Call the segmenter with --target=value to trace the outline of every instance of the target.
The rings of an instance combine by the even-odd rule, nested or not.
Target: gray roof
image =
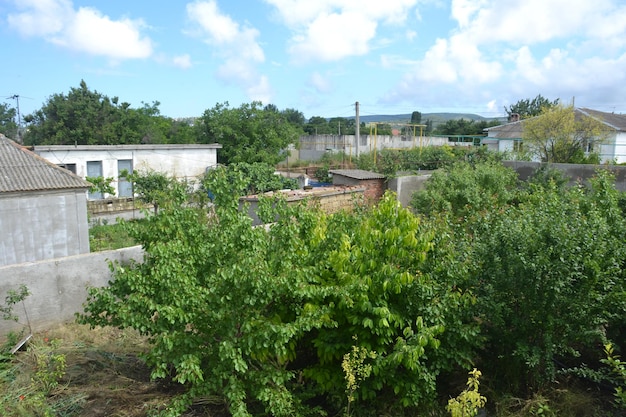
[[[584,114],[594,118],[602,122],[611,128],[621,132],[626,132],[626,115],[622,114],[608,113],[586,108],[579,108],[578,111]]]
[[[89,183],[78,176],[49,162],[11,140],[0,134],[0,193],[7,192],[17,192],[51,190],[72,189],[86,189],[90,187]]]
[[[343,176],[354,179],[361,180],[380,179],[384,179],[385,177],[384,175],[369,171],[357,169],[338,169],[334,170],[329,170],[329,173]]]

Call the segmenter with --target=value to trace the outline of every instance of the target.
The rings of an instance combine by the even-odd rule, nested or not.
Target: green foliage
[[[90,251],[94,252],[124,248],[136,245],[136,241],[129,236],[126,226],[120,222],[115,224],[97,224],[89,228],[90,246]]]
[[[365,347],[353,346],[352,351],[343,355],[342,368],[345,375],[347,399],[346,416],[351,416],[351,403],[355,400],[354,393],[359,387],[360,382],[366,379],[370,376],[372,369],[372,365],[366,362],[367,359],[376,359],[376,353],[368,351]]]
[[[604,352],[607,357],[601,361],[606,364],[607,364],[616,375],[618,380],[614,395],[615,395],[616,403],[620,408],[626,409],[626,363],[620,359],[620,356],[615,353],[612,343],[607,343],[604,347]]]
[[[473,164],[462,162],[451,166],[442,171],[434,172],[426,185],[426,189],[415,193],[412,198],[411,205],[415,211],[428,215],[440,212],[448,212],[454,217],[470,216],[476,213],[488,210],[496,210],[512,202],[517,196],[518,180],[517,175],[513,170],[498,163],[490,162]]]
[[[236,163],[226,166],[219,166],[207,172],[201,182],[203,190],[208,194],[213,195],[219,184],[224,176],[227,178],[228,186],[233,196],[241,196],[262,193],[284,189],[298,189],[298,184],[297,180],[284,177],[275,173],[274,167],[265,163]]]
[[[508,107],[504,105],[504,108],[510,120],[512,114],[518,114],[522,120],[524,119],[540,115],[542,111],[559,105],[559,98],[552,101],[545,98],[540,94],[533,99],[522,99]]]
[[[353,335],[359,340],[356,348],[378,353],[371,361],[371,377],[363,380],[353,394],[361,408],[424,406],[434,400],[436,379],[439,373],[460,363],[466,364],[469,347],[449,349],[447,330],[475,327],[464,321],[467,296],[452,288],[450,281],[439,280],[434,271],[420,273],[433,237],[430,231],[421,230],[420,221],[388,194],[372,212],[329,216],[301,207],[287,206],[283,200],[262,200],[262,213],[277,220],[268,230],[250,227],[251,220],[238,210],[237,195],[226,170],[217,169],[212,185],[216,197],[212,215],[190,206],[169,206],[147,220],[147,225],[133,232],[145,248],[144,263],[127,266],[112,265],[116,277],[108,288],[92,288],[81,321],[96,325],[131,327],[150,337],[153,346],[147,358],[156,379],[170,375],[187,390],[170,408],[169,415],[179,415],[196,396],[223,395],[233,416],[246,416],[255,413],[290,416],[312,412],[299,394],[312,391],[340,410],[345,402],[337,397],[345,383],[341,365],[344,355],[353,350]],[[243,184],[242,175],[233,180]]]
[[[142,202],[153,206],[154,212],[156,215],[160,207],[169,204],[179,205],[187,200],[191,186],[187,181],[180,181],[172,177],[165,173],[154,171],[141,171],[137,170],[131,174],[127,174],[127,178],[133,185],[133,190]]]
[[[200,143],[219,143],[223,146],[218,155],[219,162],[223,164],[239,163],[243,162],[248,163],[262,162],[274,166],[279,162],[286,158],[288,145],[296,143],[301,131],[298,127],[287,121],[285,114],[262,107],[260,102],[253,102],[249,104],[243,104],[238,108],[230,108],[228,103],[218,104],[211,109],[206,110],[196,122],[195,127]]]
[[[18,127],[16,121],[16,110],[5,103],[0,103],[0,134],[3,134],[7,137],[15,140],[17,137],[17,129]]]
[[[31,341],[27,351],[19,357],[11,357],[0,372],[0,413],[4,416],[24,416],[51,417],[76,415],[77,408],[84,399],[75,397],[69,404],[67,400],[56,399],[54,395],[59,386],[59,382],[65,373],[66,363],[65,355],[58,352],[58,342],[45,340]],[[32,375],[31,379],[23,376]]]
[[[606,141],[608,134],[607,127],[601,122],[591,117],[583,115],[576,115],[575,110],[572,106],[558,105],[543,109],[540,116],[524,121],[522,136],[524,146],[528,147],[529,151],[543,162],[562,163],[595,163],[599,162],[599,155],[592,155],[598,152],[598,145]]]
[[[468,388],[465,390],[455,398],[449,400],[446,408],[452,417],[473,417],[477,415],[480,409],[485,407],[487,399],[479,393],[479,379],[482,375],[480,371],[475,368],[469,372],[469,377],[467,383]]]
[[[8,290],[5,299],[5,305],[0,305],[0,313],[2,313],[2,319],[5,320],[18,321],[18,317],[13,314],[13,306],[18,303],[23,301],[26,297],[30,295],[28,288],[23,284],[16,290]]]
[[[491,127],[500,125],[502,123],[497,120],[488,121],[484,120],[476,121],[475,120],[460,118],[462,119],[451,119],[436,127],[432,134],[439,135],[485,135],[484,129]]]
[[[553,188],[534,188],[526,202],[486,214],[473,229],[475,236],[472,247],[476,269],[473,273],[487,340],[486,350],[492,358],[487,369],[503,383],[515,382],[521,384],[513,390],[537,389],[554,380],[556,373],[554,359],[565,362],[580,355],[584,350],[590,350],[609,333],[619,328],[625,305],[622,265],[626,256],[622,236],[626,231],[617,202],[617,196],[610,174],[600,172],[587,193],[579,188],[557,191]]]
[[[98,177],[86,177],[86,181],[90,182],[91,186],[89,190],[90,193],[100,193],[104,196],[106,194],[115,195],[115,188],[110,184],[114,181],[114,177],[109,177],[105,178],[105,177],[100,176]]]
[[[130,107],[129,103],[119,101],[118,97],[111,98],[99,92],[90,90],[83,79],[78,88],[71,88],[67,94],[52,94],[42,108],[23,118],[28,126],[24,139],[25,143],[32,145],[95,145],[157,143],[188,143],[196,141],[188,121],[176,121],[161,115],[158,107],[160,103],[155,101],[151,104],[142,103],[142,107],[135,109]]]

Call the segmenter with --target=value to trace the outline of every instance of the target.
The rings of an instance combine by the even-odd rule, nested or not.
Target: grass
[[[182,390],[180,385],[167,380],[151,381],[150,371],[141,356],[149,347],[147,339],[131,329],[99,328],[91,329],[87,326],[68,323],[34,335],[27,349],[19,352],[14,356],[7,354],[9,343],[0,350],[0,415],[9,417],[151,417],[157,415]],[[493,417],[616,417],[625,415],[610,406],[610,396],[569,381],[562,381],[562,385],[527,399],[502,396],[495,392],[488,390],[482,393],[487,397],[488,416]],[[229,415],[221,398],[213,397],[200,399],[182,415],[188,417],[212,416],[224,417]]]
[[[118,223],[116,224],[101,224],[92,226],[89,231],[90,243],[90,251],[93,252],[118,249],[133,246],[137,244],[135,240],[129,236],[123,224]]]

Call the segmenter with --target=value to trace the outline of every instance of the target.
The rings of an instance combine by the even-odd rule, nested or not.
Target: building
[[[0,134],[0,266],[75,255],[89,252],[89,241],[86,197],[90,184],[78,176],[47,161]]]
[[[386,179],[384,175],[364,170],[356,169],[335,169],[328,172],[332,175],[333,185],[356,186],[365,188],[364,197],[367,203],[375,203],[379,201],[383,195],[386,189]]]
[[[156,145],[75,145],[34,146],[34,152],[49,161],[72,172],[82,178],[91,177],[114,178],[111,184],[115,189],[115,197],[133,197],[132,185],[121,175],[126,171],[130,173],[137,170],[162,172],[180,179],[195,179],[205,173],[207,169],[217,165],[217,149],[221,148],[221,144],[160,144]],[[89,199],[94,200],[106,197],[98,193],[89,193]]]
[[[576,115],[580,117],[585,116],[591,117],[605,124],[611,133],[605,143],[601,144],[598,150],[602,162],[609,162],[622,163],[626,162],[626,115],[622,114],[608,113],[586,108],[575,108]],[[483,139],[481,143],[490,149],[501,152],[518,150],[521,145],[522,141],[524,120],[521,120],[485,129],[487,133],[487,137]]]

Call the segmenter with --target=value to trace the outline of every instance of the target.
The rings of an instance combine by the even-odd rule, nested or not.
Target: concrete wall
[[[409,149],[417,147],[451,145],[456,145],[444,137],[414,137],[379,135],[360,135],[360,141],[357,146],[356,135],[310,135],[300,137],[298,154],[301,160],[312,161],[317,161],[327,152],[344,152],[346,155],[355,157],[361,154],[371,152],[376,149],[380,150],[385,149]]]
[[[75,255],[89,252],[89,240],[86,204],[86,194],[84,190],[61,190],[54,191],[19,193],[3,193],[0,197],[0,266]]]
[[[601,169],[607,169],[613,172],[615,176],[615,185],[617,190],[622,191],[626,191],[626,166],[606,165],[572,164],[548,164],[548,165],[561,171],[570,179],[569,185],[574,185],[580,180],[587,181],[595,175],[596,170]],[[536,162],[510,161],[504,161],[503,164],[514,169],[517,173],[520,179],[525,181],[541,166],[547,164]]]
[[[116,190],[115,195],[119,196],[118,181],[118,160],[132,161],[132,170],[150,170],[167,173],[178,178],[194,179],[205,173],[206,169],[217,165],[217,150],[222,145],[115,145],[107,146],[103,145],[93,146],[36,146],[33,152],[53,163],[59,165],[76,164],[76,174],[83,178],[87,177],[87,161],[102,161],[102,176],[115,178],[112,184]]]
[[[409,207],[413,194],[418,191],[424,190],[427,180],[431,177],[432,171],[424,171],[418,175],[399,176],[391,179],[388,182],[387,188],[396,193],[398,201],[402,204],[403,207]]]
[[[18,322],[0,320],[0,335],[4,335],[8,332],[21,330],[27,323],[25,308],[33,331],[41,330],[53,325],[74,319],[74,314],[83,311],[82,305],[86,300],[87,295],[86,288],[106,286],[112,277],[108,265],[108,261],[128,262],[130,259],[143,260],[143,253],[140,246],[127,248],[113,251],[105,251],[55,259],[0,267],[0,302],[4,303],[4,298],[9,290],[18,288],[22,284],[26,285],[31,294],[24,302],[24,307],[20,304],[14,306],[14,313],[20,317]]]

